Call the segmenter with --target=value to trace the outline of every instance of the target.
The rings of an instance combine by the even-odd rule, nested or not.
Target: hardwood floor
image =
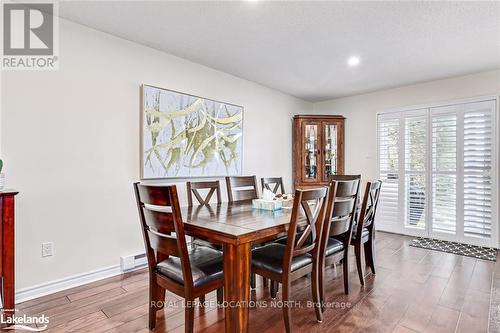
[[[329,268],[326,275],[326,301],[330,302],[323,323],[317,323],[313,307],[307,307],[307,302],[311,299],[309,281],[304,278],[292,283],[292,299],[300,302],[291,310],[295,332],[391,332],[395,333],[424,332],[465,332],[500,332],[500,264],[423,249],[408,247],[410,237],[377,232],[376,257],[377,273],[374,277],[367,268],[366,287],[360,286],[354,262],[351,256],[350,295],[343,295],[341,267]],[[148,291],[147,271],[141,270],[18,304],[19,314],[44,314],[50,317],[49,329],[45,332],[147,332]],[[250,312],[250,332],[268,333],[285,331],[280,307],[274,307],[267,290],[259,286],[251,292],[252,300],[258,301]],[[215,291],[207,296],[205,307],[198,307],[195,314],[195,332],[216,333],[224,332],[224,310],[216,306]],[[167,292],[166,306],[159,316],[156,332],[184,332],[184,314],[181,298]]]

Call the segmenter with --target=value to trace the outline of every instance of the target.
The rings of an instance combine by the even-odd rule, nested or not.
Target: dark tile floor
[[[313,308],[307,307],[307,301],[311,300],[309,282],[306,277],[293,283],[292,298],[298,302],[292,312],[295,332],[454,332],[500,332],[500,264],[496,263],[408,246],[410,237],[378,232],[377,237],[377,273],[374,277],[368,269],[365,287],[360,286],[352,257],[350,277],[351,292],[348,296],[343,294],[341,269],[328,268],[327,273],[327,301],[331,303],[322,324],[316,322]],[[149,332],[147,325],[148,280],[146,270],[136,272],[108,279],[19,304],[20,313],[35,314],[44,313],[50,317],[49,332]],[[271,302],[268,291],[260,285],[252,294],[252,299],[258,301],[250,312],[250,332],[266,333],[284,331],[281,309]],[[224,311],[216,306],[215,297],[214,293],[207,296],[207,305],[196,310],[195,327],[197,332],[213,333],[224,332]],[[168,292],[167,297],[168,307],[160,314],[156,332],[184,332],[184,316],[181,299]]]

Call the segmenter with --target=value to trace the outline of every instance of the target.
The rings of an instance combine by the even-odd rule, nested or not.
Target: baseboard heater
[[[120,258],[121,268],[122,272],[128,272],[142,268],[147,266],[147,260],[145,252],[140,254],[128,256],[123,256]]]

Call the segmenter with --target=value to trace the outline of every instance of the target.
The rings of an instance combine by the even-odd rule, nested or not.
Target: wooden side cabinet
[[[10,316],[14,314],[15,300],[15,282],[14,278],[15,266],[14,252],[15,248],[14,239],[14,234],[15,226],[14,222],[15,212],[15,197],[19,192],[12,190],[4,190],[0,192],[0,249],[1,253],[0,260],[1,289],[2,303],[2,311],[4,316]]]
[[[308,188],[326,185],[329,183],[332,175],[340,175],[344,173],[344,127],[345,117],[338,115],[296,115],[294,118],[294,182],[295,188]]]

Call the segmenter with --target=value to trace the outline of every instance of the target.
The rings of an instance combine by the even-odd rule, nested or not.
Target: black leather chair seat
[[[274,242],[281,244],[286,245],[288,241],[288,237],[286,236],[281,238],[280,238]],[[296,243],[299,240],[302,235],[302,232],[298,233],[297,232],[296,239]],[[312,237],[310,234],[308,238],[305,243],[306,244],[311,244],[311,241]]]
[[[362,239],[363,241],[368,239],[369,235],[369,230],[367,228],[363,228],[362,233]],[[353,241],[357,236],[357,228],[354,228],[352,236]]]
[[[329,237],[325,253],[325,257],[326,255],[327,257],[338,253],[343,251],[344,250],[344,246],[342,242],[337,239],[333,238],[334,237]]]
[[[281,244],[286,245],[288,237],[286,236],[282,236],[284,237],[281,237],[275,240],[274,242],[277,243]]]
[[[215,244],[205,240],[196,238],[196,239],[193,240],[192,243],[194,246],[203,246],[212,248],[219,251],[222,251],[222,245],[220,244]]]
[[[277,243],[272,243],[261,247],[257,248],[252,251],[252,265],[255,267],[268,270],[279,274],[283,274],[283,258],[285,253],[286,245],[281,244]],[[312,264],[313,260],[312,255],[308,254],[297,256],[292,259],[291,268],[292,272],[304,267],[310,264]]]
[[[340,241],[334,238],[330,237],[328,241],[328,242],[325,255],[328,256],[332,255],[341,251],[344,249],[343,243]],[[280,244],[286,245],[287,241],[287,237],[285,237],[285,238],[277,240],[276,242]],[[296,236],[296,241],[300,238],[302,234],[301,233]],[[310,244],[310,238],[306,240],[305,244]]]
[[[221,278],[223,277],[223,256],[221,252],[209,247],[198,246],[188,251],[192,271],[193,283],[195,287],[197,287]],[[176,257],[171,257],[159,263],[156,268],[157,272],[181,284],[184,284],[182,269],[180,258]]]

